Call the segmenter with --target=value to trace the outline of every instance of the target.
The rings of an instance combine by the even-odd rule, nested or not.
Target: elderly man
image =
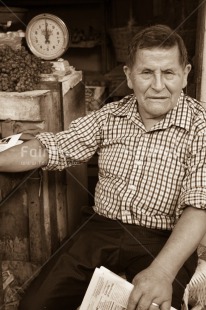
[[[194,273],[197,263],[196,249],[206,230],[206,113],[200,103],[183,93],[191,67],[188,62],[186,49],[180,36],[164,25],[156,25],[144,29],[133,38],[129,47],[128,57],[124,70],[129,88],[133,89],[133,93],[117,102],[109,103],[99,110],[72,122],[68,130],[56,134],[44,133],[37,135],[35,139],[0,153],[0,170],[6,172],[27,170],[42,166],[45,169],[56,169],[61,170],[71,165],[85,162],[97,151],[99,158],[99,178],[95,192],[95,204],[92,208],[84,210],[84,222],[72,239],[64,244],[61,249],[49,262],[33,282],[20,303],[20,310],[39,310],[74,309],[80,305],[95,267],[102,265],[117,273],[124,271],[128,280],[133,282],[134,288],[129,298],[128,310],[161,308],[167,310],[172,306],[180,310],[185,287]],[[34,148],[38,150],[36,157],[32,156]],[[27,165],[21,165],[23,160]]]

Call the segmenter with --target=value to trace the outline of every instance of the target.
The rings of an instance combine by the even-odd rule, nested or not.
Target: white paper
[[[92,310],[96,309],[101,310],[123,310],[127,308],[128,300],[130,294],[133,288],[133,285],[124,279],[110,271],[104,267],[100,267],[95,269],[94,273],[80,308],[80,310]]]
[[[5,150],[14,146],[18,144],[24,143],[23,142],[23,141],[18,139],[21,137],[22,133],[20,133],[18,134],[12,135],[1,140],[0,141],[0,152],[5,151]]]
[[[131,292],[134,286],[129,282],[123,278],[117,275],[106,268],[102,266],[100,268],[96,268],[94,272],[91,280],[79,310],[127,310],[128,300]],[[175,308],[171,307],[171,310],[176,310]]]

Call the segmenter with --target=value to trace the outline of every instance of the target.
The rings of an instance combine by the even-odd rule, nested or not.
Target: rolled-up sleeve
[[[191,206],[202,209],[206,209],[206,127],[204,131],[196,135],[190,145],[188,158],[187,165],[187,171],[186,176],[183,182],[182,190],[180,196],[179,202],[182,208],[186,206]]]
[[[68,130],[63,131],[56,134],[49,132],[42,133],[37,135],[36,137],[40,142],[47,150],[49,155],[49,160],[47,166],[43,167],[43,169],[50,170],[62,170],[67,167],[80,164],[89,160],[96,151],[98,147],[100,138],[99,125],[94,112],[89,115],[84,117],[79,118],[71,123]]]

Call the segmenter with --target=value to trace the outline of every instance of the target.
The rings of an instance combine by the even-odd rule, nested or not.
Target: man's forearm
[[[5,151],[1,152],[0,153],[0,171],[3,172],[16,172],[25,171],[33,169],[44,166],[47,164],[48,160],[48,154],[47,152],[37,139],[33,139],[24,143],[13,147]]]
[[[174,229],[170,237],[165,245],[159,254],[153,262],[150,267],[161,268],[163,273],[167,274],[171,278],[169,279],[174,279],[177,273],[181,267],[187,259],[195,250],[206,232],[206,210],[202,210],[190,207],[187,207],[184,211],[180,219]]]

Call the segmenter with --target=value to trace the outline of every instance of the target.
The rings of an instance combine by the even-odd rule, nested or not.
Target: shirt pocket
[[[131,172],[134,155],[132,151],[127,145],[125,142],[125,138],[123,137],[117,137],[113,139],[106,139],[103,141],[101,149],[99,155],[99,163],[100,173],[104,175],[106,174],[111,176],[112,175],[117,176],[124,179],[128,177],[129,176]]]
[[[187,168],[184,162],[184,157],[180,155],[180,154],[177,149],[174,144],[174,146],[170,147],[165,146],[163,147],[150,148],[145,158],[145,165],[147,170],[151,173],[153,172],[155,176],[157,176],[167,178],[173,178],[173,180],[179,180],[183,178],[185,174],[186,168]]]

